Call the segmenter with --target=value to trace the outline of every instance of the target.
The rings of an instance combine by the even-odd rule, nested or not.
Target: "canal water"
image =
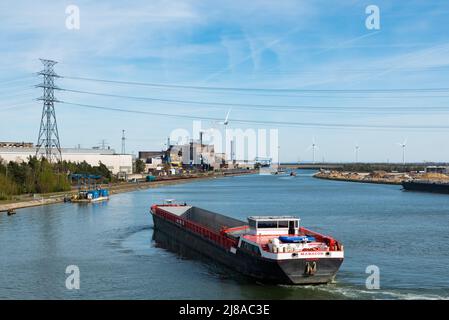
[[[351,183],[314,179],[310,170],[298,171],[297,177],[252,175],[199,181],[115,195],[106,203],[91,205],[61,204],[20,210],[14,216],[0,215],[0,299],[9,299],[193,299],[449,299],[449,196],[402,191],[400,186]],[[334,283],[327,285],[298,287],[261,284],[212,263],[180,256],[157,246],[152,239],[153,226],[149,208],[152,203],[160,203],[167,197],[243,219],[250,215],[294,214],[301,217],[303,225],[319,232],[331,235],[342,241],[345,247],[345,260]],[[66,269],[70,265],[77,265],[80,271],[80,290],[68,290],[65,285]],[[366,288],[367,270],[369,266],[379,267],[379,290]]]

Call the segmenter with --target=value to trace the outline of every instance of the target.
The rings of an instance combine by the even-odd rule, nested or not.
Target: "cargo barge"
[[[164,204],[151,206],[155,232],[164,236],[155,238],[156,242],[163,240],[164,244],[172,248],[187,249],[203,255],[243,274],[263,282],[281,284],[324,284],[333,281],[344,259],[343,245],[331,237],[314,232],[299,225],[300,218],[292,216],[248,216],[248,223],[200,208],[183,204]]]
[[[449,194],[449,183],[447,182],[432,181],[424,180],[410,180],[406,181],[403,181],[402,184],[404,190],[415,191],[428,192],[445,194]]]

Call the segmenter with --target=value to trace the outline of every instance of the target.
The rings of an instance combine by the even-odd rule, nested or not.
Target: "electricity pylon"
[[[57,62],[50,60],[40,59],[45,68],[37,74],[43,76],[43,83],[36,86],[37,87],[43,88],[43,96],[37,99],[43,101],[43,107],[36,151],[36,157],[45,157],[50,162],[57,162],[62,160],[61,150],[55,112],[54,103],[58,101],[54,95],[54,90],[59,88],[54,85],[54,78],[60,77],[54,72],[53,67]]]

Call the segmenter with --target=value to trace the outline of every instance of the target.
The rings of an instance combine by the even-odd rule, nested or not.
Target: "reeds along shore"
[[[145,189],[165,185],[191,182],[197,180],[218,178],[220,177],[252,174],[256,173],[256,170],[240,170],[238,171],[229,171],[201,173],[178,176],[163,176],[154,181],[148,182],[144,181],[115,183],[107,186],[109,190],[110,195],[133,191],[141,189]],[[63,192],[41,195],[29,195],[28,197],[20,196],[15,200],[0,202],[0,213],[13,212],[18,209],[37,206],[59,203],[63,202],[65,198],[77,192],[74,190],[69,192]]]

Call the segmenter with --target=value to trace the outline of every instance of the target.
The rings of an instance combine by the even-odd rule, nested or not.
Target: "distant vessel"
[[[407,180],[409,181],[404,181],[403,180],[402,185],[405,190],[415,191],[430,192],[436,193],[449,194],[449,183],[447,182],[432,181],[424,180]]]
[[[261,281],[282,284],[322,284],[332,282],[344,258],[343,245],[331,237],[322,235],[299,226],[299,218],[291,216],[254,216],[248,217],[248,223],[223,215],[192,206],[174,204],[152,205],[151,212],[153,216],[155,241],[178,252],[188,252],[197,253],[219,262],[241,273]]]
[[[276,169],[276,170],[271,172],[272,176],[273,175],[283,174],[286,173],[285,169],[283,169],[279,167]]]
[[[297,175],[295,171],[291,171],[290,174],[290,176],[296,176]]]
[[[91,203],[105,201],[109,200],[109,193],[108,189],[104,189],[100,188],[99,189],[79,191],[76,195],[74,195],[70,198],[70,202],[81,203]]]

